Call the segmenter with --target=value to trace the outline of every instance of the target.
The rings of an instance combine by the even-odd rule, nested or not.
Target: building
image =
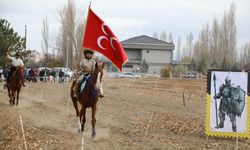
[[[27,55],[28,63],[37,63],[42,59],[42,55],[38,52],[34,50],[35,51],[31,51],[30,54]]]
[[[154,73],[159,74],[161,68],[171,63],[173,59],[173,53],[174,47],[175,47],[173,43],[168,43],[145,35],[141,35],[143,36],[138,36],[122,41],[121,43],[129,59],[129,63],[128,61],[123,67],[124,71],[131,72],[139,71],[143,63],[144,60],[148,66],[148,73]]]

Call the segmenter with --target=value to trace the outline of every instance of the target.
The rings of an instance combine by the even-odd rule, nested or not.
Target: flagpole
[[[87,20],[86,20],[83,32],[83,36],[81,42],[81,47],[82,45],[81,49],[82,47],[82,51],[85,47],[82,46],[83,45],[84,37],[85,39],[86,26],[88,22],[89,18],[89,14],[91,7],[91,1],[90,1],[87,15]],[[95,50],[92,49],[88,49],[93,51]],[[82,56],[82,52],[80,56],[81,58]],[[79,63],[80,63],[80,62],[79,61]]]
[[[81,42],[81,47],[80,52],[81,50],[80,55],[80,59],[78,61],[78,65],[80,63],[82,56],[83,46],[82,48],[84,38],[85,36],[85,31],[88,20],[89,16],[89,12],[91,5],[91,1],[88,8],[87,18],[84,25],[83,34]]]

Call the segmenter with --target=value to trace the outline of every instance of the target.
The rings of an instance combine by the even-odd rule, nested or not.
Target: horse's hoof
[[[92,134],[92,139],[94,139],[96,135],[97,134]]]
[[[84,132],[84,130],[85,129],[81,128],[79,129],[78,130],[79,134],[80,133]]]
[[[95,128],[93,128],[92,131],[92,137],[93,139],[96,135]]]
[[[82,132],[81,129],[78,129],[78,133],[81,133]]]

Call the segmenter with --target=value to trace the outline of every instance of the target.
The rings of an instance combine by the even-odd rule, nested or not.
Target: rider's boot
[[[73,86],[73,97],[76,98],[78,97],[78,84],[75,84],[74,88]]]

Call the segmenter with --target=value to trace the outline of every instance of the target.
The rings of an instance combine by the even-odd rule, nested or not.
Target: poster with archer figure
[[[208,84],[211,87],[208,87],[207,106],[206,132],[208,135],[223,136],[229,136],[236,137],[234,136],[245,137],[249,137],[249,129],[248,92],[248,72],[216,71],[210,71],[208,79],[209,79]]]

